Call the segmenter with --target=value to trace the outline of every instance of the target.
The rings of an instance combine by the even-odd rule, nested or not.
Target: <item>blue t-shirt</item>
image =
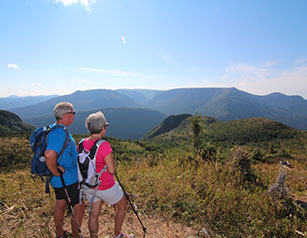
[[[76,183],[78,181],[77,158],[78,154],[75,142],[70,133],[69,134],[70,138],[69,141],[70,141],[67,147],[64,151],[62,155],[58,159],[58,165],[62,166],[65,170],[63,176],[66,186]],[[57,128],[49,132],[48,137],[48,144],[46,150],[51,150],[56,151],[58,155],[63,147],[65,139],[65,130],[61,128]],[[51,185],[55,188],[59,188],[63,187],[62,180],[61,182],[60,176],[52,176]]]

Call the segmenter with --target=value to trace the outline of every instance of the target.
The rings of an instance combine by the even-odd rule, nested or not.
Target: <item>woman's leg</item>
[[[115,204],[116,206],[115,223],[115,236],[118,236],[120,234],[123,223],[125,218],[127,206],[127,201],[124,195],[121,200]]]
[[[90,235],[91,238],[98,238],[98,219],[100,212],[101,206],[103,201],[101,200],[98,201],[93,203],[92,207],[92,211],[90,212],[88,224]]]

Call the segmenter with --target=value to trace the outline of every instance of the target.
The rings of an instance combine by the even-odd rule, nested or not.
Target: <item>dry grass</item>
[[[204,228],[214,237],[300,237],[307,236],[306,222],[307,212],[295,204],[295,198],[301,196],[307,196],[306,191],[307,160],[304,156],[289,160],[295,167],[288,171],[286,183],[289,193],[285,199],[276,199],[271,197],[267,191],[270,186],[276,182],[279,169],[279,162],[252,164],[249,158],[233,160],[200,161],[194,153],[187,154],[181,150],[170,150],[160,154],[142,154],[141,148],[137,147],[138,151],[136,155],[130,150],[128,155],[121,151],[120,161],[118,168],[118,175],[127,191],[139,195],[134,199],[149,233],[147,238],[166,237],[201,237],[199,231]],[[39,179],[35,180],[31,179],[29,164],[31,155],[28,142],[25,138],[3,138],[1,145],[2,151],[0,157],[8,159],[7,154],[13,154],[17,161],[10,161],[10,166],[6,168],[2,167],[0,174],[0,237],[54,237],[54,228],[52,215],[55,199],[53,194],[49,196],[44,194],[44,187]],[[107,236],[113,229],[113,209],[105,207],[100,217],[101,237]],[[137,237],[142,237],[142,230],[134,214],[130,210],[124,227],[125,231],[135,233]],[[86,217],[82,230],[87,238]],[[247,171],[254,178],[250,181],[246,175]],[[250,156],[244,152],[238,154],[239,157]],[[69,229],[69,217],[65,221],[65,226]],[[125,148],[129,147],[129,142],[125,142]],[[114,148],[122,148],[118,143]],[[139,157],[138,161],[133,157]]]

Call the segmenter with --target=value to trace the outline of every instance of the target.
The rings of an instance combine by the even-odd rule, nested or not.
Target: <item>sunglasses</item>
[[[76,112],[74,111],[70,111],[72,112],[63,113],[66,114],[71,114],[75,115]]]

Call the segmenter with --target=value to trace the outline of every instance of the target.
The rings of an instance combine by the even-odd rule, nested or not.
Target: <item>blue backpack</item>
[[[52,174],[49,170],[46,164],[46,161],[44,155],[48,142],[48,133],[53,130],[57,128],[62,128],[65,132],[65,137],[64,144],[62,149],[58,155],[58,158],[60,158],[64,151],[67,147],[69,143],[69,139],[70,137],[67,128],[62,125],[58,124],[57,124],[53,126],[48,125],[48,126],[38,128],[32,132],[31,136],[30,137],[30,144],[31,148],[34,153],[34,154],[31,161],[31,172],[33,175],[37,175],[41,177],[41,178],[44,183],[44,175],[46,178],[45,193],[49,193],[49,184]]]

